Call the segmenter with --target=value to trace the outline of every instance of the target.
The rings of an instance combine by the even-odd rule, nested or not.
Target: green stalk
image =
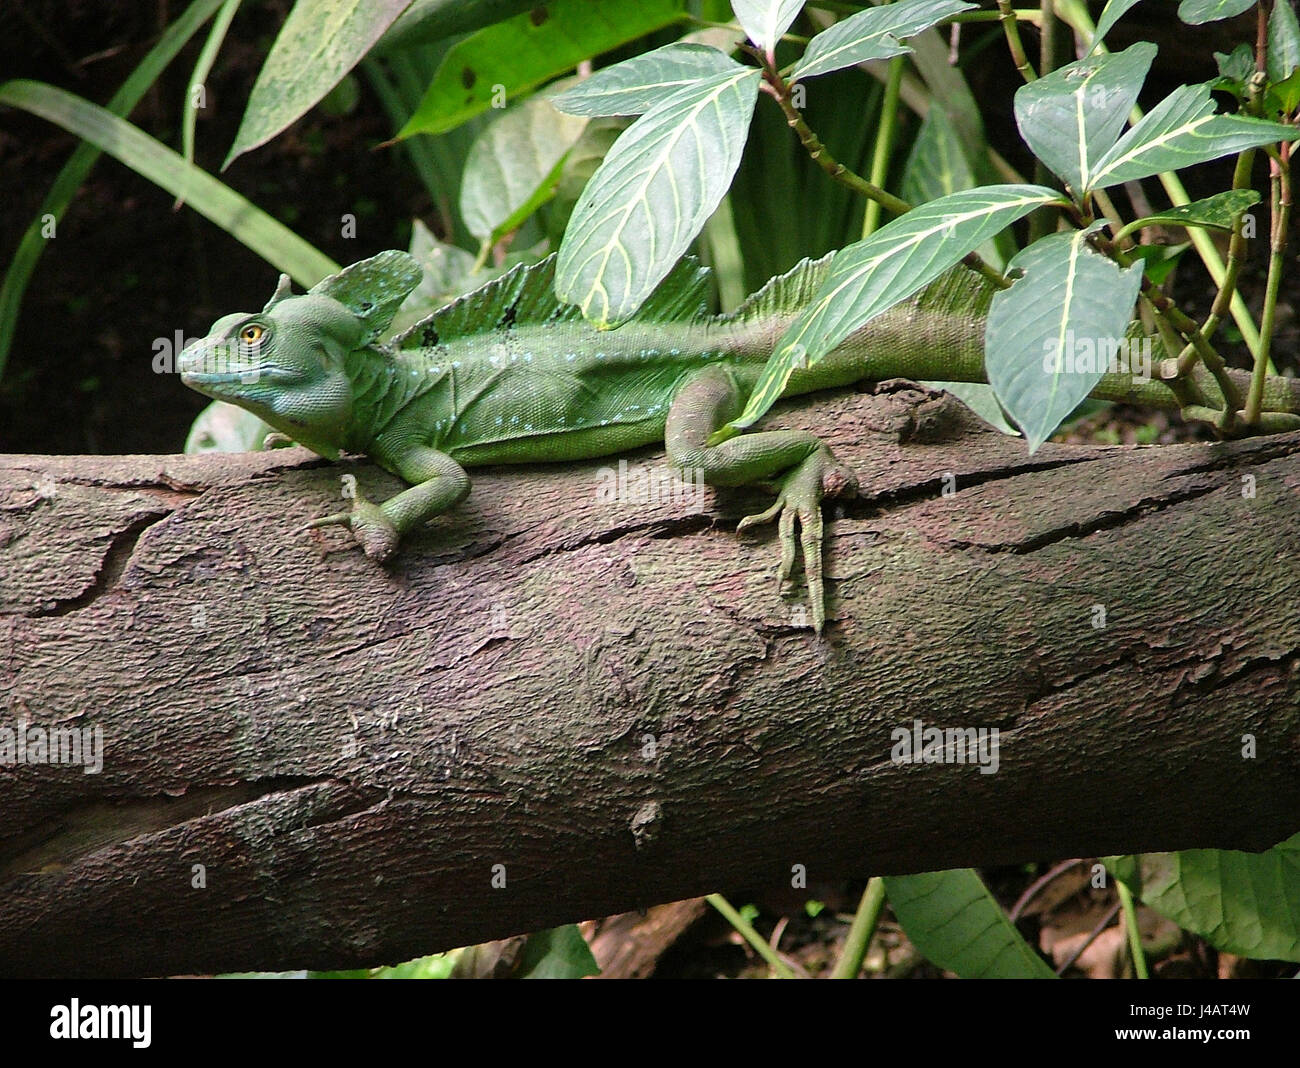
[[[844,947],[831,975],[830,979],[854,979],[859,975],[872,937],[877,926],[885,899],[885,889],[882,877],[874,877],[869,880],[848,933]]]
[[[1031,82],[1037,79],[1037,74],[1028,59],[1020,36],[1016,12],[1012,9],[1011,0],[997,0],[1001,21],[1013,61],[1025,82]]]
[[[75,150],[56,178],[23,236],[0,285],[0,376],[4,370],[11,347],[24,292],[47,241],[42,232],[48,215],[57,224],[99,156],[101,150],[88,143],[81,143]],[[121,117],[127,116],[176,55],[225,0],[194,0],[182,15],[163,32],[162,36],[109,101],[106,110]]]
[[[896,56],[889,61],[888,70],[870,173],[870,182],[878,187],[883,187],[888,172],[898,121],[898,108],[901,83],[905,65],[905,56]],[[866,204],[862,231],[864,240],[880,226],[881,204],[873,199]]]
[[[1138,928],[1136,913],[1130,891],[1124,883],[1117,880],[1116,884],[1123,912],[1125,928],[1136,977],[1142,979],[1149,979],[1147,964],[1141,944],[1140,932]]]
[[[199,55],[187,86],[186,98],[182,115],[182,156],[188,163],[193,163],[198,102],[195,98],[195,89],[203,91],[204,85],[223,43],[230,25],[240,5],[240,0],[227,0],[215,18],[207,40]],[[178,197],[174,203],[173,210],[179,209],[184,201]]]
[[[744,917],[739,914],[722,895],[716,893],[707,895],[706,899],[718,912],[722,914],[750,945],[761,958],[766,961],[779,978],[790,979],[797,978],[792,971]]]
[[[1256,355],[1244,415],[1247,425],[1255,424],[1260,415],[1265,380],[1271,367],[1269,356],[1274,327],[1277,300],[1284,267],[1283,259],[1286,247],[1291,204],[1291,194],[1289,178],[1289,162],[1284,144],[1282,157],[1272,160],[1271,173],[1272,224],[1270,238],[1270,257],[1264,304],[1261,319],[1261,345]]]

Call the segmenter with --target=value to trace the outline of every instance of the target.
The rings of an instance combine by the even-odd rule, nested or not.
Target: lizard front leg
[[[466,497],[470,489],[470,480],[461,465],[445,454],[429,447],[413,447],[395,459],[392,465],[402,478],[414,485],[379,504],[372,503],[358,490],[353,476],[345,476],[345,491],[352,499],[352,509],[311,521],[304,530],[331,525],[346,525],[368,556],[383,562],[395,553],[402,536],[414,527],[453,507]]]
[[[730,371],[717,365],[697,373],[681,386],[670,408],[664,437],[669,461],[675,468],[697,470],[710,485],[725,486],[773,483],[779,496],[771,508],[741,520],[738,530],[779,517],[779,533],[782,549],[780,578],[783,585],[789,579],[796,554],[795,526],[797,522],[815,632],[820,633],[825,623],[825,599],[822,560],[823,525],[821,499],[856,492],[856,480],[850,470],[835,459],[827,446],[811,433],[793,430],[769,431],[740,435],[710,447],[708,437],[742,411],[744,398]]]

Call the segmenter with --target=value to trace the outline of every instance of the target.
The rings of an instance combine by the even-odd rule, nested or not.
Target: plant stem
[[[877,187],[882,187],[886,179],[898,120],[899,93],[906,57],[898,56],[890,60],[871,167],[870,182]],[[872,199],[866,203],[862,232],[863,239],[869,236],[880,226],[881,206],[879,201]]]
[[[1225,362],[1205,337],[1196,323],[1143,275],[1140,290],[1158,314],[1166,319],[1171,326],[1190,341],[1196,353],[1214,377],[1224,397],[1224,408],[1215,423],[1224,432],[1232,429],[1241,405],[1240,396],[1235,384],[1228,373]],[[1104,236],[1097,235],[1095,240],[1099,248],[1123,266],[1130,267],[1135,261]],[[1187,373],[1183,369],[1180,361],[1180,373]]]
[[[1012,57],[1014,63],[1026,83],[1036,80],[1037,74],[1028,59],[1020,37],[1017,16],[1011,5],[1011,0],[998,0],[1000,18]]]
[[[796,978],[793,972],[744,917],[739,914],[722,895],[715,893],[707,895],[706,899],[733,927],[745,939],[758,955],[766,961],[778,977],[788,979]]]
[[[1136,913],[1131,894],[1123,882],[1116,880],[1116,885],[1122,907],[1125,927],[1136,978],[1149,979],[1146,959],[1141,944],[1141,937],[1138,929]]]
[[[1245,212],[1234,219],[1229,245],[1227,266],[1210,312],[1201,329],[1208,340],[1216,331],[1225,314],[1229,312],[1235,295],[1237,282],[1246,253],[1246,239],[1244,235]],[[1253,148],[1244,151],[1239,155],[1234,173],[1233,189],[1249,188],[1255,152]],[[1190,364],[1193,350],[1189,345],[1180,358],[1180,366],[1184,363]]]
[[[834,979],[854,979],[859,975],[872,937],[876,928],[885,899],[884,879],[875,876],[869,880],[850,928],[843,949],[830,977]]]
[[[1283,259],[1286,247],[1291,204],[1291,192],[1289,178],[1289,145],[1283,143],[1280,157],[1271,160],[1270,178],[1271,192],[1272,222],[1270,237],[1270,257],[1265,296],[1260,325],[1261,342],[1257,351],[1245,408],[1244,421],[1251,426],[1259,420],[1264,384],[1269,368],[1269,356],[1274,328],[1276,306],[1284,265]]]

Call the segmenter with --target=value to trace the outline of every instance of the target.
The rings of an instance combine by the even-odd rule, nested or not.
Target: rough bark
[[[367,965],[726,889],[788,883],[799,864],[815,879],[1184,847],[1267,848],[1300,827],[1300,435],[1153,449],[1045,447],[1031,458],[1021,442],[977,429],[945,403],[896,385],[871,396],[844,392],[777,413],[774,423],[815,428],[862,474],[863,497],[827,507],[831,626],[820,641],[803,624],[803,596],[778,596],[774,536],[736,536],[734,522],[771,498],[733,490],[688,503],[610,504],[598,498],[599,470],[615,461],[475,472],[471,499],[415,537],[387,569],[364,559],[339,529],[302,533],[302,522],[337,507],[339,473],[352,471],[375,497],[398,485],[367,463],[327,464],[299,450],[234,457],[0,457],[0,727],[102,727],[103,771],[36,763],[0,765],[0,969],[12,975],[138,975]],[[999,728],[1000,766],[891,762],[892,730],[924,725]],[[663,463],[650,451],[629,458],[631,474]]]

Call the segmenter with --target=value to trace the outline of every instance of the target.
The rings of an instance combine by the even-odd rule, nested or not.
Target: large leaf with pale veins
[[[605,328],[630,318],[683,254],[725,194],[738,167],[758,90],[760,71],[733,63],[730,69],[682,87],[643,115],[620,137],[580,195],[558,254],[556,292],[562,301],[577,304],[588,319]]]
[[[534,96],[500,114],[478,135],[467,156],[460,191],[460,210],[470,232],[482,241],[493,240],[515,229],[554,192],[562,163],[587,124],[585,119],[559,112],[545,96]]]
[[[1259,854],[1232,850],[1196,850],[1107,858],[1106,862],[1116,876],[1130,886],[1146,904],[1222,951],[1254,959],[1300,961],[1300,833]]]
[[[805,0],[732,0],[732,8],[750,40],[767,54],[775,48],[775,44],[788,29],[804,5]]]
[[[1141,263],[1125,270],[1088,247],[1085,231],[1049,235],[1015,256],[1009,267],[1025,273],[1011,288],[994,295],[985,333],[985,371],[999,401],[1025,433],[1032,454],[1102,379],[1114,356],[1124,353],[1127,367],[1126,332],[1141,281]]]
[[[1067,65],[1019,88],[1014,97],[1014,110],[1019,130],[1034,154],[1077,193],[1088,187],[1093,163],[1116,144],[1158,49],[1153,43],[1141,42],[1120,53],[1086,58]]]
[[[1094,166],[1088,180],[1088,188],[1103,188],[1148,177],[1161,172],[1177,170],[1269,143],[1293,141],[1300,137],[1299,128],[1246,116],[1216,114],[1209,85],[1191,85],[1176,89],[1121,138]]]
[[[909,53],[911,49],[900,43],[901,39],[920,33],[946,18],[977,6],[960,0],[901,0],[894,3],[856,13],[838,22],[815,36],[797,65],[792,78],[796,80],[816,76],[868,61]]]
[[[411,0],[298,0],[285,22],[255,82],[236,138],[223,165],[223,169],[240,155],[270,140],[316,104],[360,61]]]
[[[640,115],[678,90],[703,78],[734,69],[735,63],[718,49],[703,45],[687,43],[674,43],[637,56],[601,70],[554,98],[554,106],[573,115],[596,116]]]
[[[742,415],[713,437],[719,441],[755,423],[779,397],[795,367],[817,362],[850,334],[897,303],[912,295],[998,232],[1035,209],[1060,200],[1060,193],[1040,185],[1006,184],[961,191],[921,205],[889,223],[863,241],[847,246],[836,254],[829,274],[812,303],[801,313],[778,342]]]

